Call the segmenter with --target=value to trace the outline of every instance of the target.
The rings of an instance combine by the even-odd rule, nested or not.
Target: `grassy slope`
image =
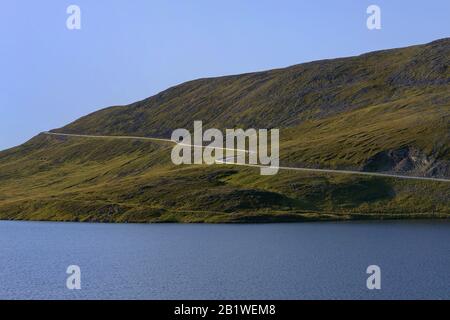
[[[265,128],[291,128],[288,132],[283,131],[281,139],[286,141],[282,156],[286,163],[328,167],[362,168],[368,160],[379,152],[407,147],[416,148],[426,157],[438,161],[444,161],[444,169],[439,176],[450,176],[450,37],[425,45],[374,52],[355,57],[318,61],[275,70],[248,74],[190,81],[128,106],[120,106],[104,109],[82,118],[56,131],[71,133],[152,136],[168,137],[175,128],[192,128],[193,120],[202,120],[205,127],[226,128],[242,127]],[[432,175],[436,173],[424,171],[418,174]]]
[[[282,137],[284,141],[282,159],[291,164],[304,163],[302,164],[314,163],[327,167],[344,167],[361,168],[369,158],[384,150],[397,149],[407,146],[415,146],[426,154],[446,162],[450,161],[450,102],[450,91],[427,93],[423,92],[393,101],[376,105],[370,105],[364,108],[338,114],[328,118],[306,121],[300,125],[285,131]]]
[[[0,219],[155,222],[168,221],[277,221],[364,218],[427,217],[448,217],[450,213],[450,189],[446,183],[335,175],[283,172],[275,176],[262,177],[256,169],[221,165],[209,166],[173,166],[169,159],[171,145],[153,142],[72,138],[40,135],[21,146],[0,153]],[[193,120],[203,120],[207,126],[228,127],[281,127],[281,153],[282,165],[302,164],[312,166],[361,168],[369,158],[381,151],[411,146],[440,161],[449,161],[450,104],[448,66],[450,39],[446,39],[426,45],[373,53],[357,57],[315,62],[272,71],[188,82],[130,106],[108,108],[85,117],[60,130],[64,132],[161,136],[168,136],[173,128],[181,127],[191,128]]]
[[[363,177],[282,172],[275,176],[259,176],[259,170],[225,165],[201,166],[174,166],[170,163],[168,146],[164,143],[76,138],[59,138],[51,136],[39,136],[24,146],[9,151],[0,165],[0,219],[28,219],[37,220],[145,222],[180,221],[186,222],[201,221],[215,222],[236,221],[285,221],[311,219],[385,218],[406,217],[447,217],[449,213],[448,201],[450,197],[448,183],[422,182]]]
[[[276,127],[286,128],[300,124],[307,120],[321,119],[344,112],[415,96],[419,105],[424,102],[420,95],[448,92],[450,68],[450,37],[426,45],[374,52],[355,57],[317,61],[293,66],[286,68],[248,74],[195,80],[168,89],[154,96],[127,106],[118,106],[104,109],[84,117],[64,127],[60,131],[76,133],[123,134],[157,136],[169,136],[174,128],[191,128],[194,120],[202,120],[206,126],[218,128],[249,127],[265,128]],[[449,95],[440,95],[441,103],[449,104]]]

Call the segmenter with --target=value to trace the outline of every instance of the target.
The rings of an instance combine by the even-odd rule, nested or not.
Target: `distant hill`
[[[192,128],[194,120],[202,120],[205,127],[228,128],[280,128],[281,147],[280,151],[281,165],[317,168],[333,168],[396,173],[408,175],[450,178],[450,37],[427,44],[374,52],[354,57],[317,61],[274,70],[231,76],[194,80],[168,89],[147,99],[125,106],[110,107],[88,115],[54,132],[85,134],[167,137],[177,128]],[[401,180],[385,178],[282,172],[274,177],[261,177],[256,169],[227,166],[173,166],[170,161],[170,145],[155,142],[107,140],[39,135],[23,145],[0,153],[0,218],[9,219],[79,220],[98,221],[276,221],[395,217],[447,217],[450,213],[450,192],[447,183]]]

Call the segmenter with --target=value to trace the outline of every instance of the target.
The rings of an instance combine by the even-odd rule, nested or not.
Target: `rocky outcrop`
[[[408,174],[420,176],[450,178],[450,162],[443,160],[436,160],[433,156],[429,156],[417,148],[411,147],[405,147],[399,149],[382,151],[369,158],[363,167],[363,171],[389,172],[401,174]]]

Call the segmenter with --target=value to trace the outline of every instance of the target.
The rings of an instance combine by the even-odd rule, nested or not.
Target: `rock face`
[[[405,147],[399,149],[384,151],[378,153],[369,159],[363,167],[363,171],[371,171],[399,173],[423,176],[442,177],[448,177],[450,174],[450,162],[443,160],[437,160],[433,157],[428,156],[423,152],[416,148],[412,147]]]

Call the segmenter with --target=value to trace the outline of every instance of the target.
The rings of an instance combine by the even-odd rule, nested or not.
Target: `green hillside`
[[[65,133],[162,137],[168,138],[175,128],[192,129],[194,120],[202,120],[205,127],[230,128],[280,128],[281,145],[280,150],[281,165],[317,168],[332,168],[397,173],[408,175],[450,178],[450,39],[446,38],[425,45],[375,52],[355,57],[318,61],[270,71],[190,81],[128,106],[117,106],[101,110],[54,131]],[[0,219],[75,221],[156,222],[244,222],[387,218],[448,218],[450,214],[450,188],[447,182],[425,181],[348,175],[281,171],[276,176],[261,176],[258,169],[223,165],[194,165],[174,166],[170,160],[171,143],[161,142],[52,136],[40,134],[21,146],[0,152]]]

